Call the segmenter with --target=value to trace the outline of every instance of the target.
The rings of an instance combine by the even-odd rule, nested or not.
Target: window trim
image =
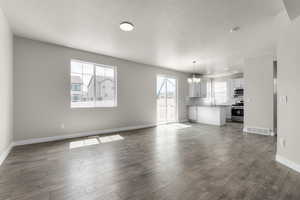
[[[114,105],[112,106],[96,106],[96,102],[93,106],[84,106],[82,107],[72,106],[72,100],[71,93],[70,94],[69,98],[70,106],[71,109],[87,109],[91,108],[104,109],[114,108],[118,107],[118,94],[117,90],[118,86],[117,71],[117,66],[113,65],[99,64],[100,63],[90,62],[78,59],[70,59],[69,71],[70,83],[71,83],[70,86],[71,87],[72,83],[71,82],[72,66],[72,62],[78,62],[86,64],[92,64],[93,66],[94,85],[94,94],[96,94],[96,86],[95,88],[96,82],[95,74],[96,70],[96,66],[113,69],[114,73],[114,81],[115,85],[114,94],[115,98],[114,99]],[[69,91],[71,92],[71,89],[73,88],[70,88]],[[94,98],[95,99],[96,99],[95,95]]]
[[[213,96],[213,100],[216,105],[224,105],[228,104],[229,100],[228,92],[229,90],[229,85],[228,80],[214,80],[212,86]],[[216,83],[224,83],[226,84],[226,88],[225,95],[226,93],[225,101],[222,101],[222,102],[218,99],[216,97],[216,91],[215,89]]]

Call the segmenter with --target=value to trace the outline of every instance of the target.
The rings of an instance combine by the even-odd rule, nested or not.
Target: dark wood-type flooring
[[[23,146],[15,147],[0,168],[0,200],[7,200],[128,200],[240,200],[244,199],[253,200],[300,200],[300,174],[291,170],[275,161],[276,140],[272,137],[249,134],[242,134],[242,124],[229,124],[223,127],[194,124],[172,124],[152,128],[125,132],[109,135],[105,135]]]

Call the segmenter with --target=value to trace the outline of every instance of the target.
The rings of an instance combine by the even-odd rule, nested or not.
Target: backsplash
[[[205,98],[196,97],[192,98],[187,97],[186,102],[187,100],[187,105],[198,106],[198,105],[202,106],[215,105],[231,105],[236,103],[237,99],[234,98],[234,92],[233,92],[236,87],[236,85],[235,84],[237,79],[240,78],[241,80],[242,75],[239,74],[237,77],[224,77],[211,79],[211,80],[207,86],[207,97]],[[226,81],[227,87],[226,91],[227,95],[227,99],[224,101],[215,98],[215,95],[213,89],[211,89],[215,87],[214,84],[222,82]]]

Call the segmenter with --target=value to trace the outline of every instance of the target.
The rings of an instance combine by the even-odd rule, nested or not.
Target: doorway
[[[162,75],[158,75],[160,76],[157,76],[157,122],[160,124],[175,122],[178,120],[177,113],[177,82],[176,78],[171,77]]]

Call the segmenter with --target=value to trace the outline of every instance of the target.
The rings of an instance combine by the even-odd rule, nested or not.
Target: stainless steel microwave
[[[234,89],[234,97],[239,97],[244,95],[244,89],[240,88],[236,88],[238,89]]]

